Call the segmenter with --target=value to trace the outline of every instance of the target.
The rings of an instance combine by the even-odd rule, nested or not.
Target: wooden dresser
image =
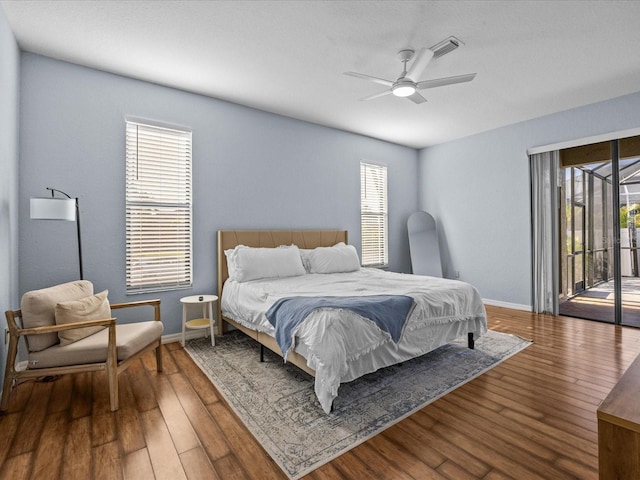
[[[640,479],[640,356],[638,356],[601,404],[597,411],[598,425],[599,475],[600,480],[631,479]]]

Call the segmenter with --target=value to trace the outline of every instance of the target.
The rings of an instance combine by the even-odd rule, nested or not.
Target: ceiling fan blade
[[[387,80],[355,72],[344,72],[344,74],[350,76],[367,80],[390,87],[392,86],[394,82],[392,81]]]
[[[476,75],[474,72],[473,74],[468,74],[462,75],[429,80],[423,81],[417,83],[417,89],[421,90],[424,89],[432,88],[466,82],[472,81]]]
[[[416,92],[409,96],[405,98],[407,98],[417,104],[421,104],[427,102],[427,101],[421,94],[416,91]]]
[[[377,98],[391,94],[393,92],[390,90],[385,90],[384,92],[378,93],[359,99],[359,101],[365,101]]]
[[[404,78],[408,78],[415,82],[417,82],[434,55],[434,53],[431,49],[427,48],[422,48],[418,53],[410,68]]]

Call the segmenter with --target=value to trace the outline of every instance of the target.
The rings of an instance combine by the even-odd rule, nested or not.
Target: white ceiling
[[[547,114],[635,92],[640,90],[640,1],[252,1],[1,1],[21,49],[74,63],[207,95],[252,107],[417,148],[428,146]],[[342,73],[350,70],[395,81],[403,67],[395,55],[400,49],[430,47],[453,34],[466,45],[429,64],[420,80],[477,72],[473,82],[422,91],[428,102],[420,105],[391,95],[361,103],[358,99],[386,88]]]

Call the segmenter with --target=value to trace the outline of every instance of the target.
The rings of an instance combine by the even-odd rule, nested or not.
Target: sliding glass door
[[[640,151],[637,146],[639,142],[610,142],[560,151],[561,174],[559,220],[560,253],[559,314],[640,327],[640,281],[638,248],[639,244],[636,218],[640,223]]]

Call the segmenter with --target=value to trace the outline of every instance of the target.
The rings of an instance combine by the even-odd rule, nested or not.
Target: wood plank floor
[[[547,316],[488,306],[490,329],[517,334],[535,341],[531,347],[307,476],[306,480],[343,479],[597,479],[597,407],[640,350],[640,330],[571,318]],[[120,376],[120,411],[109,412],[106,379],[102,373],[66,375],[51,383],[30,382],[21,384],[14,390],[9,412],[0,418],[0,479],[200,479],[280,479],[286,477],[226,405],[216,391],[178,343],[163,345],[165,372],[156,374],[153,355],[143,358]]]

